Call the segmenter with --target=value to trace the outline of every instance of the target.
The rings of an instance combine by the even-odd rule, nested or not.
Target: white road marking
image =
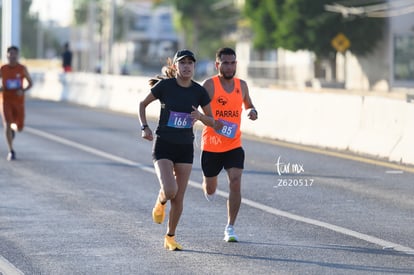
[[[6,259],[4,258],[0,255],[0,274],[7,275],[23,275],[24,273],[18,269]]]
[[[294,220],[313,225],[327,229],[371,243],[380,246],[384,249],[390,249],[407,254],[414,254],[414,249],[410,247],[405,246],[355,231],[349,229],[313,219],[304,217],[264,205],[254,201],[243,198],[242,203],[249,206],[266,212],[278,216],[280,216]],[[144,171],[155,174],[155,170],[154,169],[137,162],[113,155],[97,149],[51,134],[32,128],[26,126],[26,131],[33,134],[83,151],[120,163],[137,167]],[[188,185],[202,190],[201,184],[190,180]],[[225,198],[228,198],[228,193],[220,190],[216,190],[216,194]]]
[[[403,174],[404,172],[405,171],[397,170],[388,170],[384,172],[387,174]]]
[[[380,246],[384,249],[392,249],[396,251],[414,255],[414,249],[409,247],[404,246],[394,243],[372,236],[355,231],[342,227],[331,224],[313,219],[308,218],[304,217],[284,211],[269,207],[265,205],[246,199],[242,199],[243,203],[250,206],[264,211],[275,215],[285,217],[290,219],[325,228],[339,233],[357,238]]]

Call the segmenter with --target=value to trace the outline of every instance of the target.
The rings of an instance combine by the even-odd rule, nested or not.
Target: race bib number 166
[[[170,114],[167,126],[177,128],[191,128],[192,126],[192,118],[191,118],[189,113],[185,113],[170,111]]]

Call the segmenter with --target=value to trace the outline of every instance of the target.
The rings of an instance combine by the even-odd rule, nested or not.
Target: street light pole
[[[104,36],[103,42],[105,46],[105,51],[103,72],[106,73],[111,73],[113,72],[112,61],[112,49],[114,37],[114,22],[115,4],[115,0],[108,0],[108,2],[105,2],[106,6],[105,7],[106,15],[108,16],[108,20],[105,20],[104,23],[103,38]]]
[[[20,0],[2,0],[2,41],[1,54],[3,63],[7,62],[7,55],[6,50],[9,46],[13,45],[19,47],[20,47],[20,15],[21,11]]]

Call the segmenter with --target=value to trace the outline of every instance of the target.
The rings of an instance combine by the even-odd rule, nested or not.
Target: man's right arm
[[[213,99],[214,95],[214,84],[212,79],[210,78],[206,80],[202,83],[202,85],[207,91],[209,95],[210,99]]]

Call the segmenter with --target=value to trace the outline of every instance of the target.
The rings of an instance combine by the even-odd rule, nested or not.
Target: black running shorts
[[[154,161],[162,159],[168,159],[175,163],[188,163],[192,164],[194,156],[194,148],[193,144],[178,144],[170,143],[167,141],[160,138],[156,138],[153,148],[152,156]]]
[[[232,150],[224,152],[218,152],[220,153],[213,152],[203,151],[201,156],[201,160],[202,170],[205,177],[213,177],[218,175],[222,169],[237,168],[244,169],[244,163],[245,155],[244,151],[242,147],[239,147]]]

